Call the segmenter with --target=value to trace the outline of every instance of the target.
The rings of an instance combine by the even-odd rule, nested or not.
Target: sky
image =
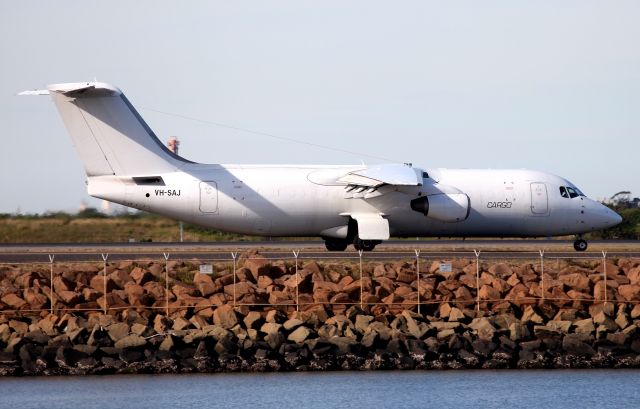
[[[191,160],[210,163],[375,164],[390,160],[427,168],[521,168],[541,170],[566,177],[592,198],[602,198],[627,189],[640,196],[639,162],[640,134],[640,1],[402,1],[396,2],[376,1],[124,1],[94,2],[61,0],[0,3],[0,213],[63,211],[75,212],[83,202],[98,207],[100,202],[87,196],[84,171],[50,97],[17,97],[15,93],[53,83],[98,80],[119,86],[162,141],[175,134],[181,139],[180,155]],[[232,128],[241,128],[303,142],[295,143]],[[331,147],[335,150],[312,147],[309,143]]]

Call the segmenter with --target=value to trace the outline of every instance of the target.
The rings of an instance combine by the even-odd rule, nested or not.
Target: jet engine
[[[469,197],[463,193],[444,193],[425,196],[415,199],[410,202],[411,209],[421,213],[428,217],[442,222],[453,223],[463,221],[468,218],[470,210],[470,204]]]

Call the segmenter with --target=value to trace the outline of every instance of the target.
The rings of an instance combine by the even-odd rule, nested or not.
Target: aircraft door
[[[212,181],[201,181],[199,184],[199,209],[201,213],[216,213],[218,210],[218,191],[216,182]]]
[[[543,215],[547,214],[549,210],[548,205],[548,200],[547,189],[545,184],[540,182],[531,183],[531,210],[533,214],[539,215]]]

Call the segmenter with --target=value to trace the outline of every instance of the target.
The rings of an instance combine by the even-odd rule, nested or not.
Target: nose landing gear
[[[581,236],[577,236],[575,242],[574,240],[573,246],[576,251],[583,251],[587,250],[588,244],[586,240],[582,239],[582,237]]]

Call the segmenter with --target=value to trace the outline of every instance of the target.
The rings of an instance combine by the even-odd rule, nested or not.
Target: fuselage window
[[[564,186],[560,186],[560,192],[561,196],[565,198],[569,198],[569,195],[565,187]]]
[[[429,177],[428,173],[427,172],[423,172],[422,175],[423,179],[428,179]]]

